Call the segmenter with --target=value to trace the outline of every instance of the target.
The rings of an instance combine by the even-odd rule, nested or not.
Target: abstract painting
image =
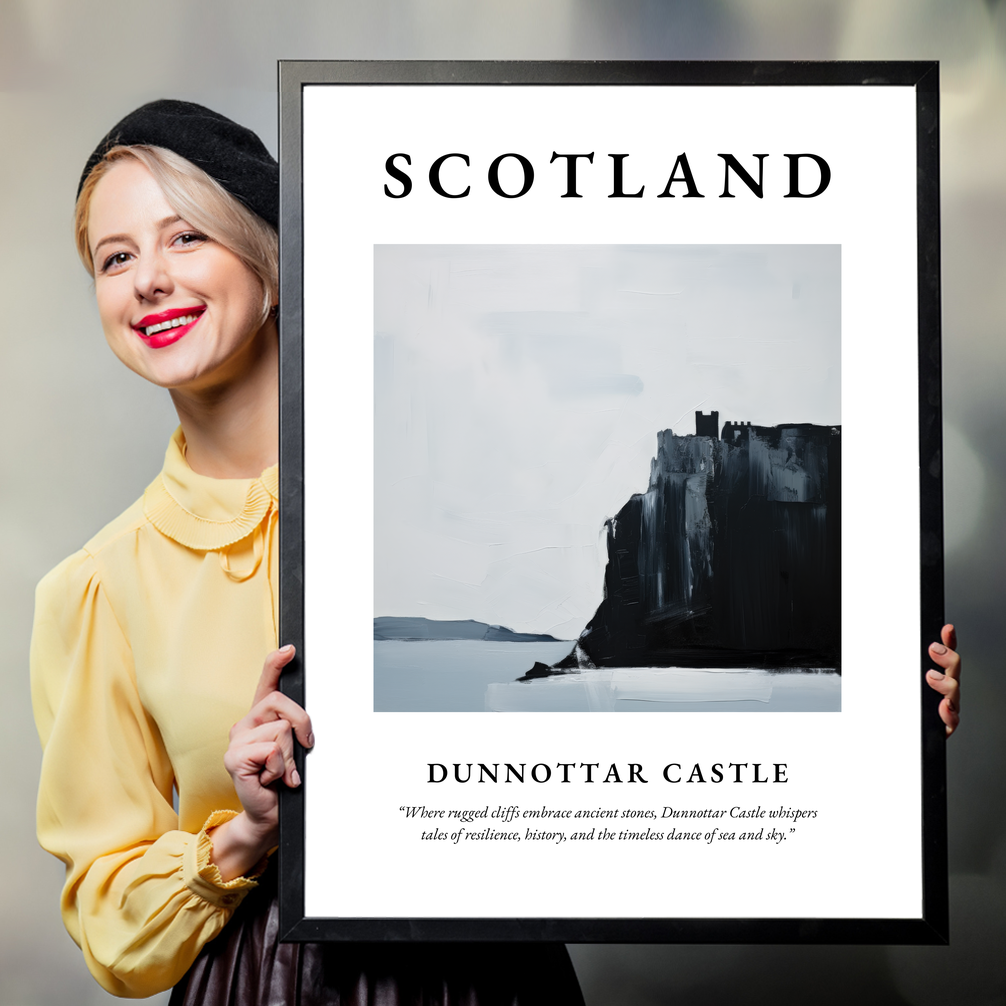
[[[841,709],[841,248],[836,245],[376,245],[374,251],[374,711],[835,711]]]

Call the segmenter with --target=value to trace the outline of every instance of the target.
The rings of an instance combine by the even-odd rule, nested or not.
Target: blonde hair
[[[150,172],[162,190],[169,205],[182,219],[237,255],[259,279],[263,288],[263,324],[278,299],[278,236],[275,229],[224,189],[220,184],[192,162],[168,149],[155,145],[113,146],[92,169],[82,187],[76,203],[74,223],[76,247],[82,262],[93,279],[95,270],[88,239],[90,201],[98,182],[117,161],[132,158],[143,164]]]

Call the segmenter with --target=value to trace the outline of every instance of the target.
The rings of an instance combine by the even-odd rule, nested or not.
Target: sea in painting
[[[525,679],[528,664],[557,662],[571,649],[572,643],[508,643],[459,640],[405,642],[384,640],[374,642],[374,710],[381,712],[725,712],[823,712],[840,710],[840,677],[832,672],[771,672],[757,669],[627,668],[584,669],[561,675]]]

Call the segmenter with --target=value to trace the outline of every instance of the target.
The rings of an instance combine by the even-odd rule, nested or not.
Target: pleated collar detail
[[[194,473],[185,460],[183,434],[179,427],[169,442],[162,471],[146,490],[143,499],[143,509],[148,520],[162,533],[188,548],[200,551],[213,551],[227,548],[255,531],[271,508],[276,508],[278,501],[278,466],[269,467],[258,479],[216,479]]]

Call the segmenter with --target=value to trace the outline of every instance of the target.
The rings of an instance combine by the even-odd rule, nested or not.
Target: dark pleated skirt
[[[568,954],[563,944],[487,943],[452,944],[408,943],[278,943],[278,908],[272,869],[258,888],[249,894],[221,934],[205,946],[184,979],[173,990],[169,1006],[583,1006],[583,998]]]

